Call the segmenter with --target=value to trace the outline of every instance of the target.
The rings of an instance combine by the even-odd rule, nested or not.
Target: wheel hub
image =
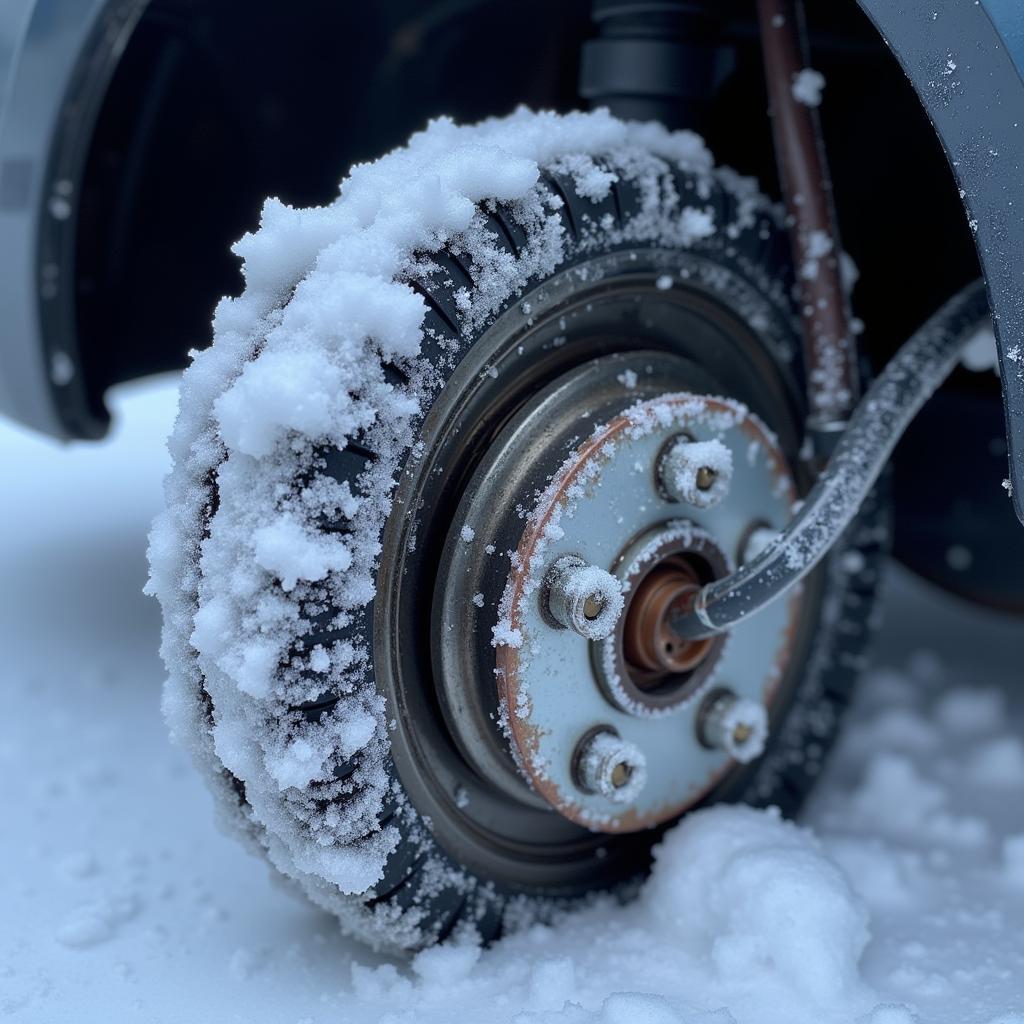
[[[723,636],[693,643],[676,636],[670,623],[677,606],[687,607],[703,584],[728,574],[732,561],[707,531],[700,528],[691,520],[678,520],[644,533],[620,558],[620,573],[626,594],[626,606],[613,638],[602,649],[598,671],[612,700],[627,713],[662,712],[687,702],[700,692],[715,670],[726,643]]]
[[[738,402],[681,392],[651,396],[653,382],[679,377],[670,357],[643,352],[594,360],[551,385],[526,406],[493,442],[469,485],[446,548],[442,603],[444,642],[441,679],[447,716],[464,753],[477,770],[524,804],[545,804],[575,823],[604,832],[633,832],[670,820],[701,799],[735,763],[727,750],[701,741],[702,701],[725,686],[736,699],[768,710],[790,655],[799,603],[799,595],[737,629],[734,643],[722,637],[690,642],[673,634],[669,621],[702,585],[731,571],[753,523],[780,528],[788,518],[796,493],[790,470],[771,433]],[[626,604],[609,635],[597,640],[566,626],[551,614],[546,580],[557,562],[572,559],[615,577]],[[728,450],[734,464],[728,491],[709,504],[680,502],[658,478],[664,450],[682,438],[710,451],[713,443]],[[491,660],[478,660],[475,680],[468,679],[465,651],[475,642],[464,630],[474,621],[495,628]],[[474,542],[482,524],[519,520],[519,538],[513,551]],[[486,715],[487,702],[467,697],[467,688],[497,688],[498,722]],[[466,615],[466,608],[483,606],[501,575],[505,585],[488,618]],[[583,595],[583,617],[600,617],[604,599],[598,593]],[[509,536],[509,528],[487,526],[487,535]]]

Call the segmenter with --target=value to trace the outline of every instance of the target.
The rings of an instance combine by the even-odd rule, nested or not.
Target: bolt
[[[732,451],[720,440],[696,441],[690,435],[679,435],[668,443],[659,462],[658,477],[660,487],[665,496],[671,501],[687,503],[699,508],[709,508],[719,503],[728,493],[733,470]]]
[[[564,556],[556,561],[547,573],[544,590],[548,612],[555,622],[590,640],[603,640],[613,633],[624,603],[619,580],[603,569],[588,564],[576,556]]]
[[[585,792],[602,796],[615,803],[630,803],[638,796],[646,780],[646,760],[641,750],[635,745],[623,739],[610,726],[602,726],[587,733],[578,744],[574,756],[574,775],[577,786]]]
[[[768,735],[768,720],[766,710],[761,703],[739,696],[727,689],[717,689],[706,697],[697,717],[698,740],[706,747],[723,750],[736,761],[745,764],[754,760],[763,753]]]
[[[717,472],[709,466],[703,466],[698,469],[696,476],[696,485],[699,490],[704,491],[710,490],[718,476]]]

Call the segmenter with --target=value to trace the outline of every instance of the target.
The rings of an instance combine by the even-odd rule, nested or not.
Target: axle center
[[[687,613],[703,582],[694,565],[685,555],[673,555],[663,560],[642,579],[626,609],[623,639],[625,659],[632,669],[635,683],[643,691],[653,690],[662,684],[666,675],[690,672],[700,664],[712,647],[711,638],[693,640],[677,635],[671,625],[674,616]]]

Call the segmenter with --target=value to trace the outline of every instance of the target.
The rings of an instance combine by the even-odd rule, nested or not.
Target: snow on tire
[[[338,915],[344,928],[378,946],[414,948],[465,925],[490,938],[512,919],[530,920],[552,905],[547,899],[510,895],[461,867],[435,842],[390,759],[389,731],[394,713],[375,684],[370,629],[382,530],[390,514],[394,483],[417,439],[418,425],[461,357],[495,317],[537,283],[585,253],[648,246],[707,253],[741,268],[781,308],[789,308],[785,285],[757,266],[769,234],[778,243],[777,216],[749,180],[716,168],[698,136],[617,121],[604,112],[561,116],[520,111],[508,118],[462,128],[442,119],[378,162],[354,168],[331,206],[302,211],[268,200],[259,229],[236,244],[246,274],[244,294],[219,303],[212,347],[196,354],[183,379],[164,510],[151,532],[151,588],[165,613],[162,652],[169,674],[163,703],[168,722],[216,788],[227,817],[315,901]],[[860,646],[873,587],[870,562],[863,598],[849,606],[845,580],[834,580],[833,611],[807,675],[817,710],[804,715],[820,750],[827,746],[836,702],[848,687],[857,652],[837,663],[830,636]],[[794,771],[811,774],[801,732],[767,758],[763,776],[741,796],[786,802]],[[472,268],[472,286],[458,285],[443,269],[450,258]],[[879,547],[880,535],[874,528],[859,538],[865,550]]]

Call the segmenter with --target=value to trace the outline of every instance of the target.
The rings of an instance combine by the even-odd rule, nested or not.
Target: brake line
[[[760,554],[733,573],[702,587],[695,596],[689,612],[674,616],[669,627],[682,638],[694,639],[724,632],[785,594],[815,567],[849,525],[912,419],[952,371],[965,344],[989,310],[984,283],[979,280],[968,286],[943,305],[892,357],[855,409],[827,465],[791,522]]]

